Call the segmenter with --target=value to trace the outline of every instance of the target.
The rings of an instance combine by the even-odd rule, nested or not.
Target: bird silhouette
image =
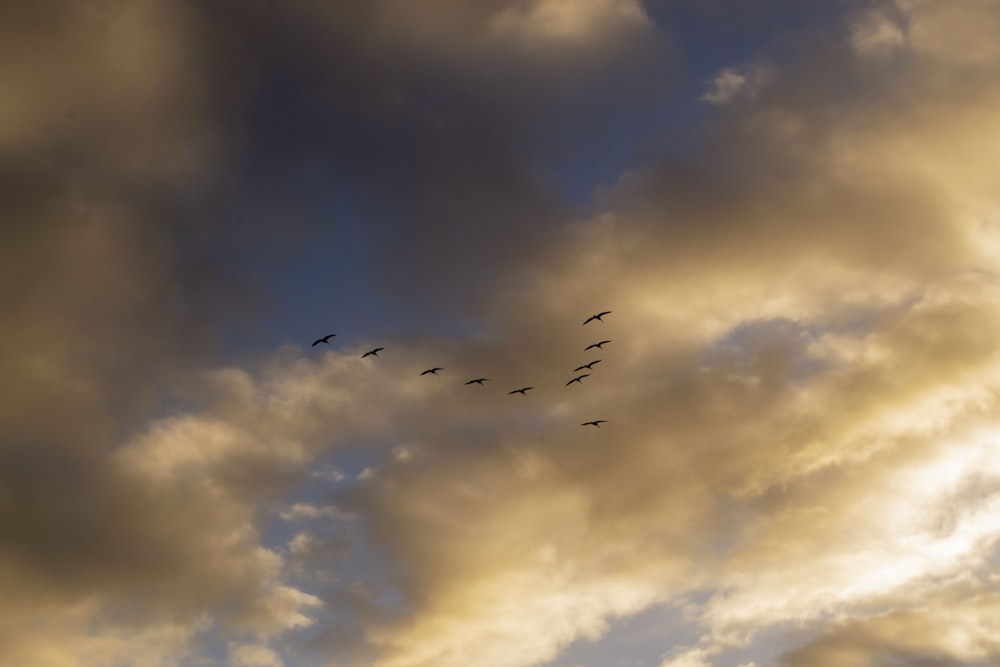
[[[533,389],[533,387],[524,387],[522,388],[513,390],[513,391],[508,392],[508,394],[512,394],[519,393],[526,396],[526,392],[529,390]]]
[[[329,345],[329,339],[336,336],[336,334],[329,334],[325,336],[314,341],[311,346],[315,346],[321,343],[325,343]]]
[[[488,378],[478,378],[469,381],[464,384],[468,385],[475,384],[479,384],[481,387],[485,381],[492,381]]]
[[[592,370],[593,365],[603,360],[599,359],[588,363],[589,364],[582,365],[574,369],[573,373],[583,369]]]
[[[609,314],[613,311],[603,311],[599,313],[594,315],[593,315],[583,322],[584,325],[588,324],[589,322],[595,320],[603,322],[602,317],[607,314]]]
[[[443,370],[443,368],[439,367],[435,367],[424,371],[419,375],[434,374],[436,375],[438,370]]]
[[[599,424],[602,423],[607,423],[607,420],[595,420],[593,421],[585,422],[581,424],[581,426],[590,425],[592,425],[598,428],[600,428]]]
[[[578,383],[582,383],[582,379],[586,377],[590,376],[590,374],[583,374],[581,375],[576,377],[567,382],[565,386],[569,386],[571,384],[575,382]]]
[[[378,356],[378,352],[385,349],[384,347],[378,347],[363,354],[361,358],[364,358],[368,356]]]
[[[612,342],[611,340],[604,340],[597,343],[588,346],[583,350],[586,351],[594,348],[601,349],[604,344]]]

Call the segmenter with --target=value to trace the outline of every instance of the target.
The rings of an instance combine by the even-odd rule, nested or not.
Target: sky
[[[0,665],[26,667],[980,667],[1000,663],[1000,176],[1000,3],[989,0],[689,0],[44,0],[0,4],[0,628]]]

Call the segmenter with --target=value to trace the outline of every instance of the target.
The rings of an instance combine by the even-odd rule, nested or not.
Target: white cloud
[[[706,86],[706,90],[700,99],[713,105],[724,106],[740,96],[753,96],[764,85],[770,80],[773,75],[771,69],[761,64],[752,64],[738,68],[725,68],[719,71]]]
[[[880,58],[888,56],[899,50],[905,45],[906,37],[901,26],[882,10],[870,10],[861,13],[856,17],[851,28],[851,40],[853,45],[858,52],[865,56]]]
[[[603,40],[620,32],[649,27],[650,22],[641,4],[635,0],[531,0],[531,2],[508,6],[490,18],[489,26],[494,35],[505,38],[547,43],[589,43]]]
[[[268,646],[256,644],[243,644],[231,643],[228,648],[229,660],[233,667],[284,667],[286,663]]]
[[[324,518],[350,520],[356,517],[355,513],[348,512],[332,505],[320,506],[307,503],[294,503],[285,509],[280,511],[279,515],[283,520],[290,521],[297,521]]]

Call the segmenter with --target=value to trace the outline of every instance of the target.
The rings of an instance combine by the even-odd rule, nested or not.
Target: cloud
[[[187,623],[169,622],[143,623],[131,624],[123,621],[94,623],[98,605],[90,601],[71,603],[64,600],[58,605],[50,607],[44,618],[35,618],[33,623],[25,624],[11,608],[11,601],[7,600],[2,616],[5,622],[0,635],[3,639],[4,648],[3,657],[12,664],[34,664],[56,667],[75,667],[79,665],[127,663],[143,667],[166,667],[175,663],[176,659],[195,656],[189,651],[194,637],[210,628],[211,620],[203,619]]]
[[[799,625],[778,664],[832,664],[841,659],[973,663],[996,658],[992,580],[1000,472],[994,462],[1000,377],[995,164],[997,54],[982,37],[999,18],[993,4],[970,0],[885,3],[851,15],[790,65],[776,54],[765,86],[739,61],[719,71],[704,98],[720,106],[689,150],[630,168],[576,223],[538,177],[537,139],[562,113],[609,90],[585,80],[595,71],[629,73],[640,90],[665,39],[639,4],[546,2],[478,4],[438,2],[434,11],[394,2],[203,8],[96,2],[53,13],[59,49],[34,49],[48,20],[30,9],[5,36],[18,96],[0,121],[0,143],[9,153],[0,274],[5,306],[0,413],[0,662],[59,665],[170,665],[225,648],[231,665],[281,665],[286,648],[383,667],[539,664],[580,637],[597,640],[619,621],[655,605],[682,606],[700,634],[692,646],[662,647],[667,664],[711,665],[777,627]],[[329,248],[356,231],[374,262],[351,279],[403,306],[376,364],[352,341],[322,352],[286,346],[265,355],[219,359],[215,341],[246,314],[226,296],[256,297],[257,253],[283,269],[303,246]],[[313,242],[330,201],[305,205],[311,173],[363,222]],[[476,326],[424,337],[409,319],[462,311]],[[571,368],[602,358],[583,384],[564,387]],[[249,214],[245,225],[227,218],[233,200]],[[614,310],[605,323],[580,323],[602,308]],[[440,377],[419,376],[428,360],[445,368]],[[593,357],[584,347],[603,337],[613,341]],[[524,382],[536,387],[526,398],[506,393]],[[607,418],[599,431],[578,424]],[[938,630],[951,617],[961,632]]]
[[[897,5],[909,23],[909,31],[912,47],[916,54],[939,66],[976,67],[994,67],[1000,52],[992,41],[984,38],[1000,21],[995,7],[985,0],[965,0],[951,5],[933,0],[898,0]]]
[[[229,659],[232,665],[236,667],[284,667],[284,663],[281,659],[273,650],[266,646],[251,644],[231,644],[229,648]]]
[[[744,68],[736,69],[727,67],[719,71],[708,84],[708,90],[701,96],[701,100],[719,106],[728,104],[740,95],[753,95],[763,85],[767,82],[771,75],[770,71],[765,65],[755,64]]]
[[[923,599],[910,601],[906,606],[866,617],[836,622],[822,635],[782,657],[778,663],[784,667],[837,665],[849,660],[852,664],[869,665],[896,663],[938,665],[958,665],[985,664],[996,660],[1000,649],[1000,641],[992,618],[996,611],[997,599],[993,583],[984,581],[965,580],[952,583],[941,590],[926,594]]]
[[[641,5],[635,2],[614,3],[602,0],[597,2],[586,3],[575,0],[538,0],[526,6],[509,6],[491,17],[488,24],[491,31],[502,37],[529,40],[576,43],[592,41],[600,36],[637,28],[649,28],[649,19]]]
[[[605,2],[599,12],[591,3],[470,3],[436,0],[431,8],[393,0],[371,3],[281,3],[268,13],[243,9],[244,3],[231,3],[204,19],[206,58],[213,62],[213,120],[234,159],[189,215],[223,231],[192,249],[182,244],[184,265],[195,262],[209,276],[253,283],[212,241],[227,240],[239,248],[258,241],[269,245],[261,270],[322,249],[338,262],[310,266],[322,301],[365,331],[395,317],[431,330],[441,318],[458,318],[470,313],[506,271],[529,262],[535,248],[549,243],[568,220],[568,208],[542,176],[575,152],[575,131],[561,121],[569,115],[601,123],[641,99],[661,94],[641,84],[642,74],[660,71],[665,58],[661,35],[635,5],[631,20],[604,20],[624,13]],[[569,21],[581,35],[571,42],[494,36],[491,20],[508,12],[520,16],[522,10],[560,26]],[[348,289],[340,270],[359,276],[356,289]],[[525,18],[514,21],[522,32],[536,21]],[[239,211],[242,223],[221,222]],[[266,294],[277,302],[288,303],[284,294]],[[272,223],[277,218],[285,221],[280,234]],[[240,19],[224,20],[227,11]]]
[[[649,33],[653,26],[642,5],[631,0],[619,3],[602,0],[587,3],[576,0],[530,0],[526,2],[508,1],[472,6],[452,0],[436,0],[433,17],[397,0],[385,0],[379,4],[379,24],[392,39],[419,44],[422,49],[444,49],[475,53],[483,48],[510,55],[523,48],[548,50],[572,49],[581,55],[590,50],[602,50],[611,42]]]
[[[330,518],[348,519],[353,518],[352,514],[346,512],[335,506],[326,506],[320,507],[306,503],[295,503],[286,510],[279,512],[279,516],[286,521],[294,521],[307,519]]]
[[[537,350],[534,361],[514,367],[522,372],[579,355],[587,341],[569,328],[572,317],[612,303],[615,313],[602,379],[571,399],[538,396],[538,425],[495,449],[449,467],[428,450],[423,466],[386,466],[366,493],[379,538],[407,569],[406,592],[416,604],[413,620],[387,636],[389,665],[455,664],[497,655],[482,622],[521,647],[510,665],[550,659],[570,637],[601,633],[601,620],[708,588],[716,592],[698,614],[707,630],[704,643],[675,659],[708,661],[765,627],[851,612],[926,578],[945,578],[980,567],[998,529],[992,521],[996,474],[987,457],[995,444],[997,291],[988,248],[974,241],[983,229],[971,219],[996,208],[995,193],[982,180],[978,143],[951,120],[956,112],[979,118],[976,135],[991,134],[992,92],[928,106],[890,122],[868,96],[842,108],[847,123],[826,124],[820,98],[807,105],[782,89],[799,83],[777,74],[776,87],[741,115],[720,120],[711,171],[679,163],[631,174],[606,196],[606,210],[573,232],[527,290],[498,307],[509,346]],[[610,418],[599,445],[554,427],[571,406],[581,413]],[[913,94],[939,93],[915,68],[903,76]],[[552,603],[552,585],[565,597],[558,620],[538,610]],[[532,646],[516,618],[530,618],[542,641]]]
[[[883,11],[879,10],[869,10],[858,15],[855,19],[852,28],[851,40],[854,47],[864,56],[881,58],[894,54],[905,45],[906,36],[899,24]]]
[[[49,167],[74,167],[86,180],[144,174],[179,174],[198,170],[215,157],[208,138],[199,132],[206,93],[192,70],[199,62],[200,51],[188,48],[194,18],[182,4],[166,6],[153,2],[122,3],[111,0],[96,0],[64,9],[57,3],[39,3],[29,10],[5,10],[3,60],[0,78],[13,97],[0,114],[0,145],[8,159],[21,158],[20,166],[33,165],[36,169],[47,163],[36,158],[46,154]]]

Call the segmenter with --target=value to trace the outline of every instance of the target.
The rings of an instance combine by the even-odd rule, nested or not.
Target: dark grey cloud
[[[424,309],[456,317],[499,278],[527,262],[567,221],[567,209],[540,173],[561,153],[569,152],[580,135],[567,136],[564,128],[603,118],[642,98],[661,96],[666,80],[650,86],[660,69],[662,41],[650,24],[639,21],[621,27],[584,25],[590,33],[565,43],[556,38],[523,44],[516,35],[494,35],[489,25],[506,11],[524,11],[519,3],[436,3],[433,19],[400,3],[275,3],[268,8],[225,2],[205,8],[199,27],[220,135],[227,141],[230,172],[215,193],[244,217],[239,234],[260,232],[262,242],[279,241],[297,229],[303,234],[288,253],[265,256],[265,263],[291,263],[303,243],[322,244],[333,268],[319,277],[375,285],[375,291],[418,322]]]

